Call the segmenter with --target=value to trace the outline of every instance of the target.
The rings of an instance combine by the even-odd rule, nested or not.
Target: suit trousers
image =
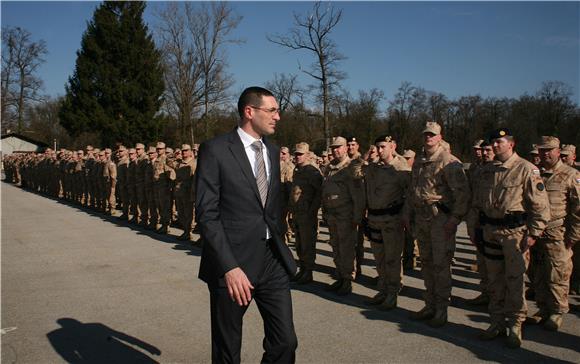
[[[261,363],[294,363],[297,340],[293,323],[292,303],[288,275],[271,247],[266,250],[264,261],[264,269],[254,286],[252,293],[252,298],[256,303],[264,323],[265,337],[263,341],[263,347],[265,351]],[[242,330],[243,318],[248,306],[240,306],[230,298],[226,287],[210,287],[211,324],[212,340],[212,363],[240,363],[241,357]]]

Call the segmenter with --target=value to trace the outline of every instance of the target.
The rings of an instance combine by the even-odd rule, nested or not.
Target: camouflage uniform
[[[310,275],[315,266],[317,231],[317,216],[320,205],[322,188],[322,176],[319,170],[311,164],[304,164],[306,165],[296,167],[293,174],[289,203],[289,210],[292,214],[296,240],[295,244],[299,262],[300,271],[299,275]],[[295,153],[307,153],[309,148],[308,144],[304,143],[299,143],[296,147]],[[307,283],[305,279],[303,283]]]
[[[397,297],[402,285],[402,257],[404,242],[404,232],[401,222],[401,215],[405,195],[409,186],[411,170],[403,156],[395,155],[391,161],[386,164],[382,162],[370,164],[364,168],[367,203],[367,216],[371,246],[375,258],[377,271],[379,276],[379,295],[374,296],[378,299],[376,303],[383,303],[385,309],[393,309],[396,305]]]
[[[416,234],[419,246],[423,278],[426,289],[424,297],[425,303],[425,308],[413,315],[417,319],[427,319],[432,318],[429,325],[437,327],[447,323],[447,308],[450,302],[452,285],[451,265],[456,245],[455,234],[451,236],[445,230],[445,225],[451,223],[458,224],[469,209],[470,191],[468,181],[462,167],[462,163],[439,143],[434,152],[429,156],[423,153],[415,162],[412,169],[411,183],[407,200],[405,206],[405,220],[409,221],[410,213],[414,211]],[[424,132],[441,131],[437,123],[428,123],[427,128]]]
[[[527,248],[524,244],[528,236],[540,236],[550,218],[548,198],[538,168],[520,157],[514,152],[504,163],[498,160],[485,165],[481,172],[477,194],[474,198],[480,214],[480,224],[483,230],[483,253],[486,261],[490,302],[488,307],[491,318],[491,326],[481,338],[488,339],[496,337],[505,330],[505,318],[509,321],[510,339],[515,347],[517,336],[521,345],[521,324],[526,319],[527,308],[524,292],[524,275],[528,261]],[[494,133],[504,136],[509,135],[506,130],[502,129]]]
[[[346,155],[342,161],[335,159],[328,167],[327,174],[324,179],[322,190],[322,200],[323,216],[328,224],[330,235],[330,243],[333,249],[333,258],[336,268],[337,280],[335,288],[340,289],[345,285],[344,293],[349,293],[351,284],[355,276],[355,248],[357,236],[356,226],[361,224],[364,205],[364,191],[355,181],[354,171],[350,166],[351,159]]]
[[[557,330],[561,324],[562,315],[569,310],[568,300],[569,282],[572,270],[571,261],[571,250],[566,247],[566,242],[577,242],[580,238],[580,172],[559,160],[551,170],[542,170],[542,176],[548,196],[550,209],[551,221],[548,222],[543,234],[537,241],[531,250],[534,263],[534,278],[535,300],[540,311],[537,315],[542,320],[549,320],[545,323]],[[542,145],[538,145],[538,149],[542,149]]]

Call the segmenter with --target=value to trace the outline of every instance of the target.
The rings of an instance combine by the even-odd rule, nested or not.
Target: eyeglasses
[[[281,110],[279,108],[275,108],[265,109],[260,107],[249,105],[252,108],[256,109],[269,113],[273,115],[275,114],[279,114]]]

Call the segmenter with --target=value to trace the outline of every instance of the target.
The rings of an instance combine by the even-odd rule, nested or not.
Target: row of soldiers
[[[540,311],[528,318],[529,322],[543,323],[547,329],[557,330],[568,307],[567,298],[571,268],[571,250],[580,233],[579,173],[560,160],[560,143],[555,137],[543,137],[538,146],[541,167],[535,166],[521,158],[514,152],[515,138],[508,129],[499,129],[491,133],[488,142],[481,141],[473,147],[478,158],[467,171],[443,139],[440,125],[431,121],[425,126],[423,150],[417,156],[410,149],[398,154],[396,138],[389,135],[381,135],[363,157],[356,138],[333,137],[329,151],[318,158],[305,142],[297,144],[292,152],[287,148],[281,148],[281,172],[287,205],[284,213],[290,217],[300,269],[294,280],[301,285],[311,282],[315,263],[319,208],[329,229],[335,267],[335,282],[327,288],[342,296],[352,292],[352,282],[361,271],[364,234],[370,243],[375,258],[378,275],[378,293],[366,302],[383,310],[395,309],[402,284],[402,271],[405,263],[413,261],[415,238],[418,245],[426,291],[424,309],[412,314],[413,319],[426,320],[432,328],[446,325],[452,285],[451,271],[457,225],[466,219],[470,238],[476,246],[482,293],[473,303],[487,302],[492,325],[480,335],[484,341],[507,335],[510,348],[521,346],[521,324],[526,320],[527,308],[523,293],[525,272],[531,258],[533,283]],[[128,150],[120,146],[112,163],[109,151],[86,150],[54,157],[50,151],[33,163],[37,179],[28,173],[29,163],[20,169],[33,188],[43,192],[56,191],[54,176],[44,164],[65,163],[74,176],[56,178],[64,197],[110,213],[117,203],[122,204],[123,218],[133,217],[133,221],[166,233],[174,204],[184,230],[183,239],[190,238],[193,213],[195,160],[190,146],[184,144],[178,154],[168,150],[162,142],[146,151],[142,143]],[[86,179],[95,172],[105,183],[91,185]],[[563,160],[574,162],[569,152]],[[102,163],[99,170],[92,163]]]
[[[476,247],[482,294],[471,303],[487,303],[491,325],[479,335],[482,340],[491,340],[506,335],[506,346],[513,348],[521,346],[523,322],[540,323],[548,330],[558,330],[562,324],[563,314],[569,311],[568,295],[572,265],[573,248],[580,237],[580,172],[568,165],[574,158],[570,152],[562,162],[559,139],[549,136],[542,137],[538,145],[541,168],[518,156],[515,150],[515,138],[506,127],[493,131],[486,142],[480,141],[473,149],[481,157],[466,171],[461,161],[451,153],[450,146],[442,138],[441,125],[430,121],[423,130],[424,142],[420,155],[405,151],[406,157],[397,153],[397,142],[392,135],[382,135],[375,140],[376,158],[369,152],[365,158],[349,152],[357,140],[334,137],[330,146],[331,162],[319,164],[308,159],[309,149],[306,143],[297,144],[294,151],[296,165],[288,182],[289,199],[288,212],[292,215],[300,270],[294,280],[302,284],[311,282],[314,265],[318,208],[322,207],[323,218],[329,227],[336,279],[327,289],[341,295],[349,294],[360,263],[359,248],[362,244],[361,233],[365,233],[371,245],[379,278],[377,294],[366,302],[386,311],[395,308],[402,285],[403,259],[406,242],[417,239],[425,288],[425,307],[411,315],[412,320],[425,320],[432,328],[446,325],[452,286],[451,267],[455,251],[457,226],[463,219],[467,222],[469,237]],[[524,275],[528,266],[532,267],[530,273],[539,311],[528,318],[524,292],[525,282]]]
[[[146,149],[143,143],[137,143],[134,148],[127,148],[121,144],[114,152],[109,148],[102,150],[87,146],[85,150],[72,151],[62,150],[57,153],[49,148],[43,154],[26,154],[6,156],[3,161],[7,181],[20,184],[24,187],[57,198],[61,198],[106,214],[112,215],[117,206],[123,211],[119,218],[166,235],[170,226],[176,215],[178,224],[185,230],[179,240],[190,240],[193,223],[194,197],[194,175],[196,167],[195,151],[189,144],[184,144],[178,149],[167,148],[162,141]]]

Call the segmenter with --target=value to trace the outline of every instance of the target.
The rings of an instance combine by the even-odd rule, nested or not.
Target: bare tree
[[[179,4],[172,1],[166,7],[158,11],[157,15],[159,20],[157,31],[164,64],[164,73],[166,88],[165,107],[170,114],[176,118],[178,126],[178,142],[182,142],[187,134],[187,128],[191,129],[189,134],[193,135],[195,110],[201,103],[201,83],[202,75],[196,50],[187,32],[186,27],[187,20]]]
[[[2,99],[1,97],[2,119],[5,122],[10,121],[11,114],[13,114],[17,124],[17,131],[21,132],[23,128],[24,116],[26,107],[32,102],[36,102],[41,100],[39,93],[42,87],[42,81],[36,74],[39,67],[45,61],[43,57],[48,53],[45,40],[33,41],[31,33],[24,29],[19,27],[6,27],[2,29],[2,65],[1,84]]]
[[[306,50],[312,52],[317,60],[307,69],[300,69],[319,83],[315,86],[319,91],[323,106],[324,128],[324,134],[327,146],[330,144],[330,130],[328,110],[332,89],[342,80],[346,77],[345,73],[337,69],[337,63],[346,58],[338,52],[336,43],[329,37],[333,30],[339,23],[342,17],[342,9],[337,10],[329,3],[316,2],[311,13],[303,16],[294,13],[294,28],[290,30],[290,35],[268,35],[267,39],[276,44],[295,50]]]
[[[224,46],[229,43],[237,43],[241,41],[228,37],[241,21],[241,17],[235,15],[227,3],[221,2],[208,4],[178,3],[169,3],[158,11],[157,33],[164,60],[166,85],[167,111],[178,120],[179,139],[187,138],[194,144],[195,120],[198,116],[205,124],[204,136],[209,137],[209,116],[214,108],[218,107],[228,100],[227,90],[233,85],[233,78],[226,73],[227,64]],[[191,136],[186,137],[188,128]]]
[[[278,75],[276,72],[274,80],[266,83],[266,88],[270,90],[275,95],[279,102],[281,111],[282,113],[288,109],[288,107],[294,106],[296,102],[294,100],[295,97],[301,97],[303,91],[300,87],[297,80],[297,75],[292,74],[288,75],[283,73]]]
[[[234,84],[234,79],[225,73],[228,65],[224,49],[225,44],[237,44],[243,41],[238,39],[230,38],[230,34],[239,24],[242,17],[235,14],[229,4],[225,2],[212,2],[211,4],[203,3],[196,9],[191,2],[185,4],[188,23],[188,28],[192,37],[199,63],[202,79],[202,104],[203,108],[202,119],[205,123],[205,138],[209,137],[209,129],[212,121],[210,117],[211,107],[220,105],[228,100],[227,90]]]

